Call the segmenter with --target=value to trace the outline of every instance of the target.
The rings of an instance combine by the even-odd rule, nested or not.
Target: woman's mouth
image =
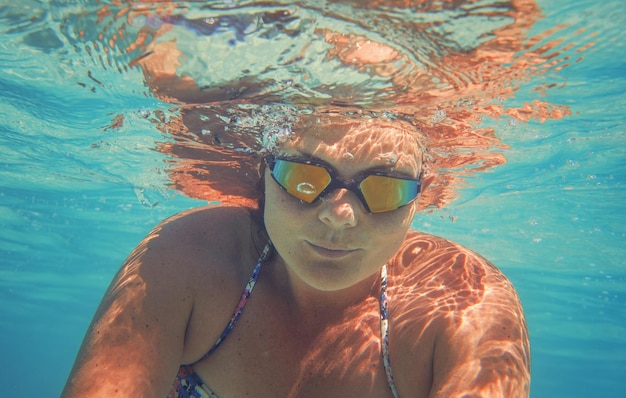
[[[306,242],[312,249],[316,254],[322,257],[335,259],[344,257],[356,251],[357,249],[328,244],[321,243],[315,244],[308,241]]]

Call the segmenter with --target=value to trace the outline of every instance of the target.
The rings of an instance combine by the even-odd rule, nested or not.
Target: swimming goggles
[[[288,193],[306,203],[311,204],[330,192],[339,189],[346,189],[356,194],[369,213],[378,213],[392,211],[409,204],[415,200],[420,190],[420,180],[393,176],[378,171],[366,171],[351,179],[345,180],[339,178],[333,168],[324,163],[312,160],[269,155],[266,160],[274,180]]]

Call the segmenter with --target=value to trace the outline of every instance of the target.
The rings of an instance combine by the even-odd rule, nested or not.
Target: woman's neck
[[[284,264],[277,254],[268,270],[281,300],[294,320],[310,328],[322,328],[332,323],[339,322],[355,313],[373,310],[378,311],[378,307],[380,288],[380,276],[378,272],[345,289],[333,291],[324,291],[308,285]]]

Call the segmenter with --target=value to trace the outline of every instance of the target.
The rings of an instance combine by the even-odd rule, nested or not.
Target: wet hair
[[[442,207],[454,198],[455,188],[463,173],[458,170],[473,167],[472,171],[481,171],[505,161],[499,153],[490,153],[491,148],[498,145],[499,141],[492,132],[476,132],[458,128],[459,124],[431,126],[412,115],[404,115],[387,111],[372,111],[301,107],[287,106],[281,103],[275,107],[266,105],[257,107],[248,105],[242,106],[195,106],[182,109],[177,120],[170,122],[168,130],[174,142],[161,145],[161,151],[177,158],[169,172],[173,187],[192,197],[220,203],[262,209],[264,196],[263,172],[265,155],[279,150],[283,142],[300,138],[302,134],[321,134],[323,129],[349,125],[358,125],[371,120],[375,125],[399,130],[420,149],[415,151],[423,170],[422,176],[424,188],[419,200],[420,208]],[[373,129],[370,134],[381,133]],[[471,153],[466,148],[474,148]]]
[[[421,209],[444,207],[454,200],[466,176],[485,171],[506,161],[503,153],[506,148],[491,128],[480,127],[483,117],[510,117],[512,122],[561,118],[569,113],[568,108],[536,100],[522,105],[504,104],[519,88],[521,83],[562,64],[568,56],[556,39],[551,43],[541,41],[549,32],[533,37],[528,34],[541,14],[534,1],[506,0],[489,14],[496,25],[488,24],[476,38],[470,28],[467,35],[443,35],[446,26],[465,29],[467,24],[485,18],[481,6],[467,12],[464,2],[448,1],[443,4],[413,0],[353,2],[355,10],[376,10],[380,7],[411,9],[419,5],[417,12],[429,12],[427,19],[382,18],[379,12],[362,12],[359,24],[378,36],[383,32],[391,34],[383,43],[376,43],[375,37],[358,36],[354,33],[315,28],[313,32],[328,44],[327,56],[345,66],[345,72],[356,71],[370,80],[375,75],[385,83],[384,88],[341,80],[332,84],[321,84],[315,79],[292,80],[292,68],[284,68],[285,74],[274,74],[277,65],[271,63],[257,72],[234,70],[223,78],[205,84],[212,69],[179,68],[177,62],[163,62],[194,55],[180,47],[174,36],[168,36],[174,26],[199,32],[209,36],[216,32],[202,20],[187,19],[168,7],[145,7],[149,21],[158,22],[158,26],[146,25],[136,34],[118,35],[113,23],[126,23],[122,17],[135,9],[122,2],[115,7],[107,4],[102,10],[99,25],[103,32],[93,32],[94,24],[86,26],[80,37],[100,37],[103,45],[128,49],[129,65],[141,67],[151,92],[174,107],[171,115],[155,122],[171,141],[160,145],[160,150],[174,158],[168,171],[174,188],[193,198],[254,208],[262,204],[263,192],[258,189],[259,176],[257,171],[265,150],[271,150],[272,141],[288,134],[301,114],[337,112],[347,117],[370,117],[401,121],[422,137],[424,144],[424,188],[418,202]],[[388,57],[362,60],[354,55],[352,44],[369,42],[373,45],[389,46]],[[284,29],[283,19],[298,18],[290,12],[264,15],[263,20],[271,31],[288,33],[287,38],[299,32]],[[450,18],[448,10],[464,10],[464,18]],[[541,79],[538,91],[543,92],[550,86]],[[259,29],[254,34],[266,35],[267,30]],[[290,59],[296,67],[301,58]],[[442,10],[437,21],[430,19]],[[246,45],[236,47],[246,52]],[[223,70],[221,62],[214,66]]]
[[[529,37],[530,29],[540,16],[540,10],[534,2],[510,0],[493,12],[493,19],[500,19],[500,27],[488,30],[472,41],[472,33],[464,40],[437,35],[436,22],[411,22],[409,38],[431,44],[433,52],[403,53],[402,46],[390,48],[398,53],[387,63],[370,63],[351,57],[350,44],[361,39],[350,34],[322,30],[318,32],[329,46],[328,57],[334,57],[349,70],[378,74],[390,86],[371,95],[356,84],[320,85],[312,78],[309,85],[288,80],[289,84],[261,72],[243,77],[235,71],[230,78],[205,87],[177,68],[172,76],[158,68],[151,70],[151,57],[158,66],[163,63],[149,43],[138,47],[143,49],[134,62],[142,67],[153,92],[166,102],[182,105],[175,110],[177,115],[161,125],[172,141],[161,145],[161,150],[175,158],[169,171],[173,187],[191,197],[214,202],[260,208],[264,193],[258,189],[258,168],[265,151],[272,150],[272,142],[288,137],[300,115],[337,113],[347,117],[379,118],[402,124],[421,138],[424,144],[423,189],[418,201],[420,209],[442,208],[454,200],[460,187],[468,183],[466,177],[505,163],[505,146],[491,127],[481,127],[483,118],[510,117],[512,122],[561,118],[569,113],[569,108],[536,100],[520,105],[505,106],[504,100],[512,97],[523,82],[559,64],[558,41],[535,48],[541,37]],[[367,9],[374,9],[383,2],[388,7],[413,7],[415,2],[407,0],[367,2]],[[180,50],[171,38],[155,44],[167,44],[166,54]],[[439,11],[440,4],[429,5],[418,1],[421,11]],[[398,71],[393,66],[400,61],[416,67]],[[463,4],[452,1],[450,8],[462,8]],[[466,22],[474,19],[454,18],[451,22]],[[160,71],[165,77],[165,82],[155,80]],[[441,21],[448,21],[447,13],[443,13]],[[420,61],[427,62],[428,68],[422,68]],[[479,6],[477,15],[484,17]],[[541,92],[548,87],[542,83]],[[429,33],[427,38],[418,34]]]

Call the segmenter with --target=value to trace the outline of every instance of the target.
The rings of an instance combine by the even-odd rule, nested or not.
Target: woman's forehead
[[[284,146],[285,151],[293,151],[314,156],[325,160],[364,162],[374,165],[387,165],[391,167],[409,167],[415,170],[419,170],[421,166],[422,150],[420,138],[416,131],[393,122],[374,119],[358,120],[322,120],[318,118],[314,122],[306,121],[294,127],[295,138]]]

